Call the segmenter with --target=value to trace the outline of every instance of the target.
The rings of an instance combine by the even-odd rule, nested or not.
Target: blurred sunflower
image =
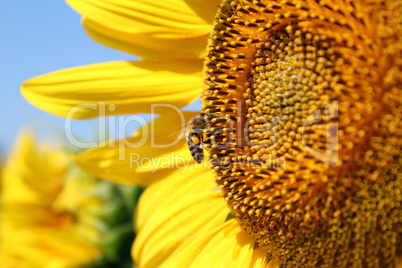
[[[115,187],[109,182],[101,181],[72,165],[72,153],[67,151],[58,144],[48,142],[37,145],[31,132],[22,132],[10,157],[8,158],[1,177],[0,236],[0,267],[107,267],[116,261],[115,251],[109,247],[116,247],[125,242],[124,236],[133,238],[133,231],[131,227],[131,220]],[[129,259],[122,259],[123,254],[119,254],[119,267],[130,267]],[[129,266],[125,266],[124,261],[128,262]]]
[[[65,116],[75,106],[75,118],[89,118],[98,116],[98,110],[80,108],[80,103],[115,104],[116,109],[106,110],[107,115],[152,112],[151,105],[168,103],[181,108],[202,96],[202,109],[210,128],[203,131],[201,140],[213,169],[193,165],[186,143],[168,135],[182,126],[182,119],[175,110],[167,108],[158,110],[160,117],[143,127],[130,138],[106,143],[82,153],[76,159],[82,168],[100,177],[119,182],[149,186],[142,197],[136,215],[135,226],[138,236],[133,247],[133,257],[138,267],[280,267],[395,267],[401,252],[402,217],[401,206],[401,106],[402,55],[401,1],[202,1],[78,1],[67,1],[84,16],[83,23],[89,35],[101,43],[141,57],[141,61],[106,63],[59,71],[29,80],[22,87],[23,94],[34,105],[60,116]],[[185,122],[198,113],[183,112]],[[135,148],[144,137],[146,141],[141,148]],[[327,144],[337,144],[327,151]],[[202,75],[202,58],[205,62]]]

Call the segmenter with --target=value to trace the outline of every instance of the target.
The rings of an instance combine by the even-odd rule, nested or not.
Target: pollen
[[[261,0],[245,1],[223,1],[215,20],[214,29],[210,37],[204,69],[204,84],[202,98],[202,112],[209,115],[211,146],[206,148],[212,168],[216,171],[216,181],[227,203],[243,228],[270,257],[278,258],[284,267],[394,267],[398,256],[402,254],[402,152],[402,19],[402,2],[389,0],[357,1],[294,0],[274,1]]]

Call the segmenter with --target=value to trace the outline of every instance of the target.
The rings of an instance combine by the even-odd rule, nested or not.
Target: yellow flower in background
[[[97,197],[93,194],[97,187],[97,183],[92,175],[82,174],[69,174],[70,156],[59,148],[52,148],[50,144],[44,144],[40,147],[36,146],[32,133],[25,132],[19,138],[15,149],[4,167],[1,185],[1,204],[0,215],[1,219],[0,244],[0,263],[2,267],[79,267],[90,264],[101,256],[101,249],[96,243],[100,233],[94,213],[104,201],[101,197]]]
[[[218,12],[219,1],[210,0],[132,1],[77,1],[67,1],[84,16],[83,23],[89,35],[101,43],[141,57],[141,61],[104,63],[59,71],[29,80],[22,87],[23,94],[34,105],[60,116],[72,115],[78,119],[97,117],[101,111],[84,105],[105,103],[105,115],[113,115],[152,112],[152,104],[171,104],[181,108],[203,95],[203,112],[218,118],[211,122],[220,134],[215,135],[215,141],[230,144],[233,148],[206,145],[215,170],[193,164],[186,142],[175,143],[175,137],[170,135],[182,126],[182,119],[177,111],[165,106],[156,110],[161,116],[144,126],[131,137],[117,141],[110,141],[79,154],[76,159],[83,169],[102,178],[129,184],[149,186],[141,198],[135,220],[136,237],[132,254],[138,267],[277,267],[281,266],[328,267],[335,263],[340,267],[356,266],[379,267],[384,263],[393,268],[400,253],[400,187],[400,145],[401,37],[400,1],[282,1],[224,1]],[[301,138],[306,117],[338,99],[342,131],[339,135],[340,164],[336,169],[329,168],[306,153]],[[326,133],[319,124],[306,129],[307,145],[321,153]],[[269,153],[284,158],[290,166],[272,171],[265,167],[255,168],[258,159],[266,159]],[[251,126],[247,134],[254,146],[248,147],[238,129],[225,125],[231,120],[243,125],[248,119]],[[278,140],[264,124],[273,122],[275,116],[286,119],[274,126]],[[183,112],[185,122],[199,113]],[[202,57],[205,61],[204,74],[205,83],[202,94]],[[253,164],[245,169],[235,165],[243,161]],[[131,145],[139,144],[145,136],[145,141],[139,149]],[[212,31],[207,52],[205,46]],[[385,120],[373,124],[379,116]],[[331,119],[319,117],[330,124]]]
[[[116,206],[120,198],[114,191],[114,186],[107,182],[99,180],[74,166],[72,160],[73,154],[54,141],[44,142],[37,144],[31,132],[22,132],[12,153],[5,164],[1,179],[0,205],[0,267],[91,267],[114,262],[114,251],[107,252],[108,248],[107,242],[118,246],[122,238],[116,236],[122,230],[126,236],[132,238],[132,230],[128,232],[123,223],[127,222],[131,226],[131,217],[124,218],[119,210],[126,208]],[[117,232],[113,231],[117,221],[121,230]],[[116,217],[112,220],[106,220],[105,217]],[[121,259],[121,268],[126,260]],[[109,238],[116,235],[114,242]]]

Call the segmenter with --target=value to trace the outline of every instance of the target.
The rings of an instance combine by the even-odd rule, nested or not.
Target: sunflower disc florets
[[[211,35],[205,65],[205,82],[203,94],[203,113],[210,114],[210,137],[212,142],[208,150],[210,161],[217,174],[216,180],[223,192],[225,199],[243,227],[268,254],[279,258],[287,267],[394,267],[397,254],[401,254],[402,215],[402,177],[401,173],[402,117],[402,51],[401,1],[224,1],[216,17],[214,29]]]

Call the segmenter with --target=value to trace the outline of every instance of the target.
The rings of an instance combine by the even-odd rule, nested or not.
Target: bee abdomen
[[[203,155],[203,150],[200,139],[199,134],[200,133],[194,132],[189,134],[187,141],[189,148],[191,154],[194,159],[197,163],[201,163],[203,159],[204,153]]]
[[[194,146],[189,146],[190,152],[192,156],[197,163],[201,163],[204,155],[203,150],[200,145],[192,145]]]

